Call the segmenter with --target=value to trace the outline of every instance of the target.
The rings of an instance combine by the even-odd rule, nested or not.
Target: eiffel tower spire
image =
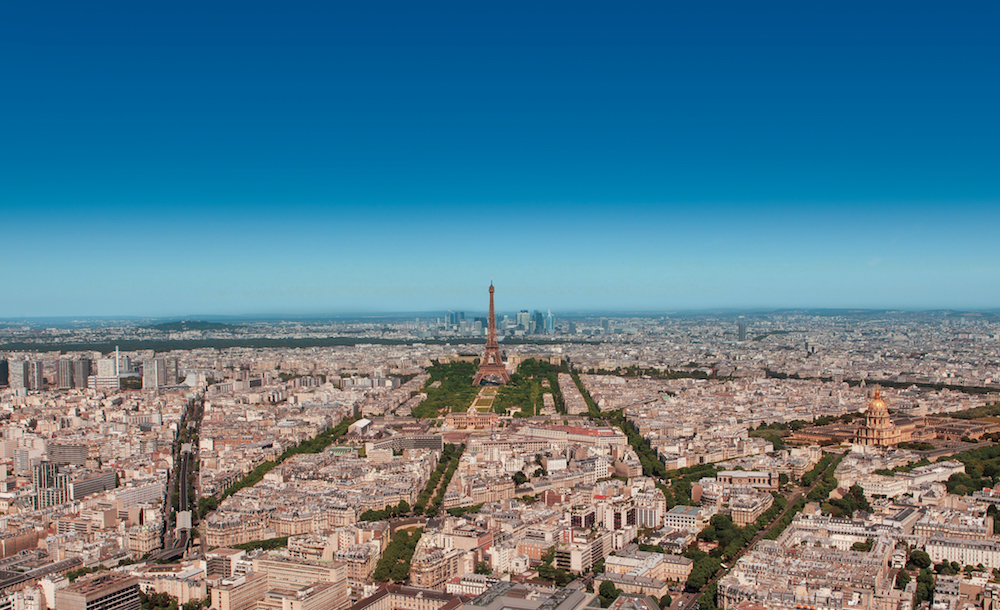
[[[501,385],[510,381],[510,377],[503,363],[497,340],[494,305],[494,287],[491,280],[489,291],[490,297],[487,340],[483,358],[480,363],[479,368],[474,378],[473,385],[482,385],[484,381]]]

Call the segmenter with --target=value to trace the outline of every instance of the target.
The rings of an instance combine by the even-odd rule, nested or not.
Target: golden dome
[[[881,396],[880,390],[876,389],[874,396],[869,403],[869,412],[876,411],[888,411],[885,403]]]

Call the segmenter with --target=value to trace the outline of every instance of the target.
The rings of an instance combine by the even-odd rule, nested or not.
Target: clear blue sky
[[[502,3],[133,3],[4,3],[0,17],[0,316],[171,315],[483,309],[491,276],[497,285],[497,308],[570,310],[795,307],[1000,308],[1000,10],[995,3]]]

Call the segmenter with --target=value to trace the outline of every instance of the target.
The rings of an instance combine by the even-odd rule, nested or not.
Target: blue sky
[[[490,276],[497,285],[497,308],[664,310],[704,308],[834,307],[979,309],[1000,307],[1000,77],[999,9],[986,3],[951,6],[911,3],[848,4],[648,3],[455,3],[200,4],[131,2],[0,7],[0,235],[6,256],[0,270],[0,317],[68,315],[176,315],[482,309]]]

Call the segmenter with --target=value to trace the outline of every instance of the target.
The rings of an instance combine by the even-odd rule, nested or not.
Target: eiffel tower
[[[492,282],[489,289],[490,299],[488,325],[488,335],[484,355],[474,378],[473,385],[491,384],[496,385],[502,385],[510,381],[510,377],[503,363],[497,339],[494,306],[494,289]]]

